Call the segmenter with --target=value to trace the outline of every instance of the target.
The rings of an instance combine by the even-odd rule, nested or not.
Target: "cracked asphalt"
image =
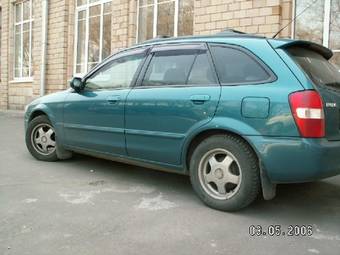
[[[166,173],[79,155],[70,160],[50,163],[36,161],[27,151],[24,142],[23,118],[19,114],[0,112],[0,254],[45,254],[92,254],[160,254],[164,255],[171,254],[261,254],[339,254],[340,244],[340,176],[312,183],[287,185],[279,185],[276,199],[269,201],[259,200],[244,210],[234,213],[226,213],[210,209],[201,203],[192,190],[188,177],[179,175]],[[253,237],[248,234],[250,225],[260,225],[266,230],[268,225],[281,225],[282,230],[286,231],[289,225],[311,225],[313,229],[313,236],[281,236],[277,237],[265,236]]]

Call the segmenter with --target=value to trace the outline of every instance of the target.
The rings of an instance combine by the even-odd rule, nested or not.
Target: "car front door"
[[[138,49],[118,54],[97,70],[84,79],[85,89],[78,93],[74,91],[67,96],[64,106],[64,135],[66,145],[76,148],[119,155],[126,155],[124,131],[124,106],[127,95],[136,79],[138,73],[146,54],[146,49]]]
[[[127,152],[130,157],[173,165],[181,165],[181,151],[186,135],[192,130],[207,123],[213,118],[220,96],[220,88],[206,44],[171,44],[173,45],[157,46],[153,47],[147,59],[147,63],[144,67],[138,79],[137,84],[130,92],[127,98],[125,114],[126,122],[126,136]]]

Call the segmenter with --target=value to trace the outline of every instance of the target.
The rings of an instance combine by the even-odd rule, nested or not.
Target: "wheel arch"
[[[203,130],[193,136],[187,144],[186,148],[184,152],[184,161],[185,170],[187,173],[189,172],[190,164],[191,157],[195,149],[201,142],[209,137],[214,135],[225,134],[233,135],[241,139],[248,144],[251,149],[256,156],[259,162],[260,158],[257,151],[251,143],[251,142],[246,139],[240,134],[236,132],[229,129],[221,128],[212,128],[210,129]]]
[[[37,109],[33,111],[32,112],[29,117],[29,122],[33,120],[35,118],[39,116],[44,115],[48,117],[47,113],[44,111],[40,109]]]
[[[39,116],[44,115],[50,120],[53,126],[55,126],[56,122],[56,118],[55,111],[49,107],[50,106],[43,103],[39,103],[41,104],[36,105],[31,111],[28,117],[28,122]]]
[[[35,118],[39,116],[46,116],[49,120],[54,128],[56,133],[58,133],[58,135],[62,133],[62,130],[60,129],[60,125],[57,125],[58,122],[54,113],[47,105],[43,104],[39,104],[33,108],[27,117],[27,125]]]
[[[261,157],[253,144],[247,139],[239,133],[229,129],[225,128],[213,128],[209,129],[203,130],[192,137],[185,150],[183,162],[184,162],[184,167],[186,174],[189,174],[190,163],[191,157],[197,145],[201,143],[205,139],[211,136],[221,134],[227,134],[235,136],[243,140],[249,147],[253,152],[257,159],[260,172],[259,175],[260,175],[261,185],[262,194],[265,200],[269,200],[273,199],[276,195],[276,184],[272,183],[267,174],[266,170],[261,161]]]

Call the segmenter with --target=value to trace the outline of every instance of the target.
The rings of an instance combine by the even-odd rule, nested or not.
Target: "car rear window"
[[[340,89],[340,71],[336,67],[320,54],[312,50],[300,47],[291,47],[287,49],[288,53],[303,70],[306,74],[316,85],[320,85],[338,88]]]
[[[211,48],[212,55],[213,55],[216,66],[217,72],[221,83],[225,85],[229,85],[261,83],[271,80],[271,76],[253,56],[233,47],[227,47],[223,46],[213,45]]]

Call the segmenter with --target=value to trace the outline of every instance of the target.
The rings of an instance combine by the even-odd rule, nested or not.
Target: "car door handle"
[[[191,97],[190,95],[190,100],[195,104],[205,104],[203,103],[210,100],[210,96],[208,95],[192,95]]]
[[[107,98],[107,102],[110,104],[116,104],[119,100],[120,102],[121,97],[118,95],[113,95],[115,96],[110,96]]]

